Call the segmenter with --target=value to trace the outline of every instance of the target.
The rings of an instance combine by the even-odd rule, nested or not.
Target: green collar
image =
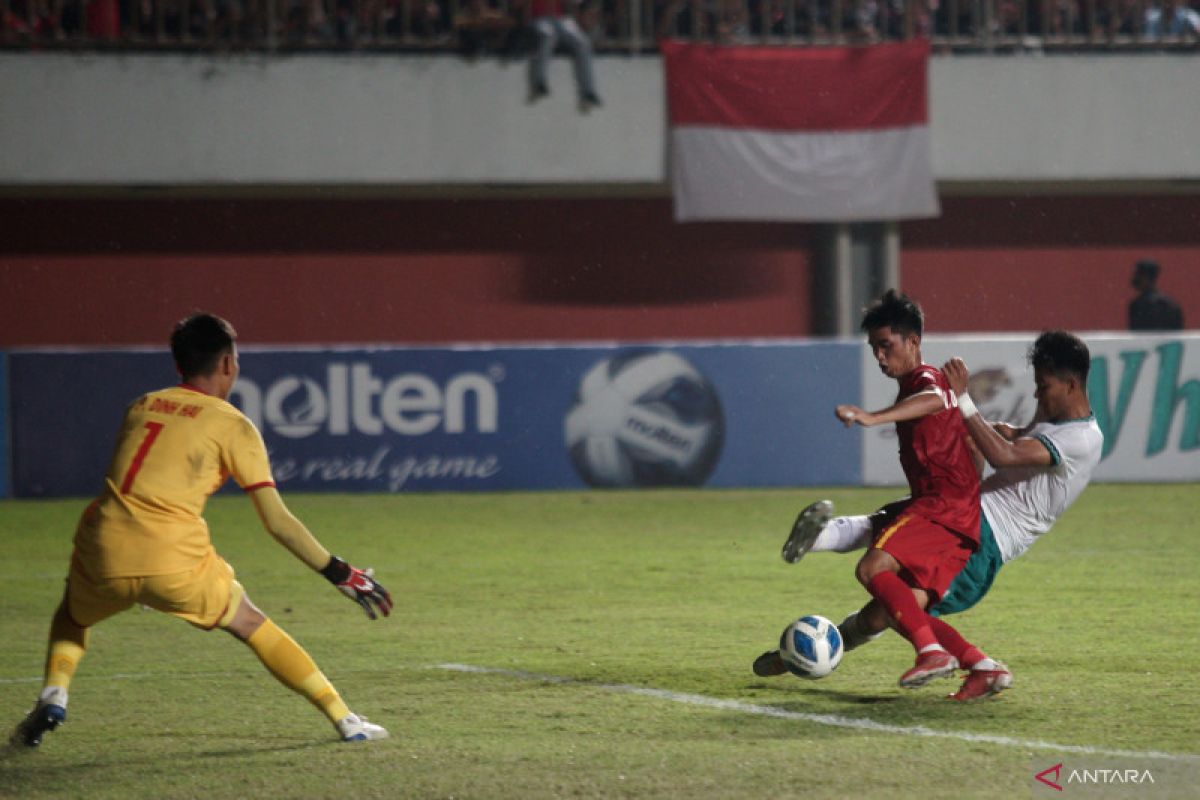
[[[1051,424],[1060,425],[1076,422],[1087,422],[1095,419],[1094,413],[1089,413],[1087,416],[1059,421],[1052,421]]]

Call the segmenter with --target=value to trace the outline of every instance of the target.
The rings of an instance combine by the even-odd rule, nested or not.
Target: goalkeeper
[[[328,718],[344,741],[384,739],[388,731],[352,713],[306,651],[252,603],[229,565],[214,551],[202,512],[207,498],[231,476],[251,498],[264,525],[277,541],[361,606],[370,619],[391,613],[391,596],[371,575],[330,554],[288,510],[275,487],[265,445],[253,423],[226,400],[240,372],[234,330],[224,319],[201,312],[178,322],[171,336],[171,349],[182,384],[145,394],[128,406],[101,494],[87,507],[78,523],[64,596],[52,619],[43,685],[37,704],[12,734],[15,743],[33,747],[65,720],[70,682],[86,650],[90,627],[138,603],[171,614],[207,631],[219,627],[247,644],[276,679],[308,700]]]

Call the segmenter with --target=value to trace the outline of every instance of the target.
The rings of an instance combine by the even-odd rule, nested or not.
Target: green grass
[[[907,693],[894,685],[913,655],[894,633],[850,655],[825,681],[754,678],[748,665],[794,616],[814,611],[838,620],[867,599],[853,577],[854,557],[816,553],[795,567],[781,562],[777,551],[799,505],[828,494],[843,513],[865,513],[895,496],[889,490],[600,492],[479,495],[291,496],[289,505],[333,551],[376,571],[398,601],[392,619],[373,623],[263,533],[248,501],[224,496],[211,502],[208,516],[217,548],[234,565],[251,598],[308,649],[353,708],[390,728],[394,739],[367,745],[341,746],[317,712],[274,682],[242,644],[219,632],[203,633],[161,614],[132,610],[98,626],[72,689],[70,720],[37,751],[8,751],[0,760],[0,797],[518,798],[567,797],[1009,797],[1032,790],[1032,773],[1078,755],[1024,746],[874,732],[691,705],[615,691],[608,684],[654,688],[806,713],[861,718],[893,725],[1121,750],[1200,754],[1195,676],[1200,653],[1195,610],[1200,603],[1195,486],[1092,486],[1050,535],[1004,571],[984,604],[949,621],[1015,671],[1014,689],[994,701],[964,706],[942,700],[950,682]],[[49,618],[59,598],[74,522],[83,501],[0,502],[0,711],[14,724],[36,696]],[[568,678],[569,684],[503,674],[464,674],[430,667],[449,662]],[[1141,759],[1139,768],[1168,768],[1170,762]],[[1200,762],[1184,762],[1195,786]]]

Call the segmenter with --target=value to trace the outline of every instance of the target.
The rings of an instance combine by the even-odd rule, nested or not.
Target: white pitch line
[[[171,672],[161,673],[116,673],[105,675],[82,675],[75,678],[76,682],[85,684],[94,681],[149,680],[161,678],[171,680],[197,678],[221,678],[238,677],[246,675],[259,674],[256,670],[248,670],[241,671],[223,671],[180,673]],[[24,677],[0,678],[0,685],[29,684],[40,684],[45,680],[42,675]]]
[[[77,675],[73,682],[79,684],[86,684],[93,682],[133,680],[161,680],[171,681],[185,679],[233,678],[263,675],[260,668],[250,667],[243,670],[228,670],[185,672],[160,672],[96,674]],[[0,685],[33,684],[41,684],[45,678],[40,675],[21,677],[0,677]],[[376,670],[339,670],[338,675],[372,673]]]
[[[963,741],[1078,754],[1130,758],[1142,758],[1175,761],[1200,761],[1200,754],[1123,750],[1022,739],[1004,736],[957,731],[941,731],[922,726],[904,726],[878,722],[870,719],[800,712],[738,701],[625,684],[598,683],[568,677],[538,674],[529,672],[451,663],[435,665],[431,668],[458,672],[494,675],[553,684],[572,685],[618,693],[650,697],[678,703],[768,717],[808,722],[822,725],[898,735],[952,739]]]

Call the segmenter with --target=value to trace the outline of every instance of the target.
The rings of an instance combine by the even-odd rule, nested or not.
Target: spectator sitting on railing
[[[528,0],[529,17],[538,39],[538,44],[530,63],[530,103],[549,95],[547,74],[550,57],[561,41],[573,56],[576,83],[578,89],[580,110],[585,112],[602,104],[596,91],[593,67],[593,47],[590,39],[564,7],[565,0]]]
[[[1193,39],[1200,35],[1200,13],[1189,6],[1187,0],[1162,0],[1146,9],[1145,20],[1145,35],[1152,39],[1165,38],[1184,38]]]

